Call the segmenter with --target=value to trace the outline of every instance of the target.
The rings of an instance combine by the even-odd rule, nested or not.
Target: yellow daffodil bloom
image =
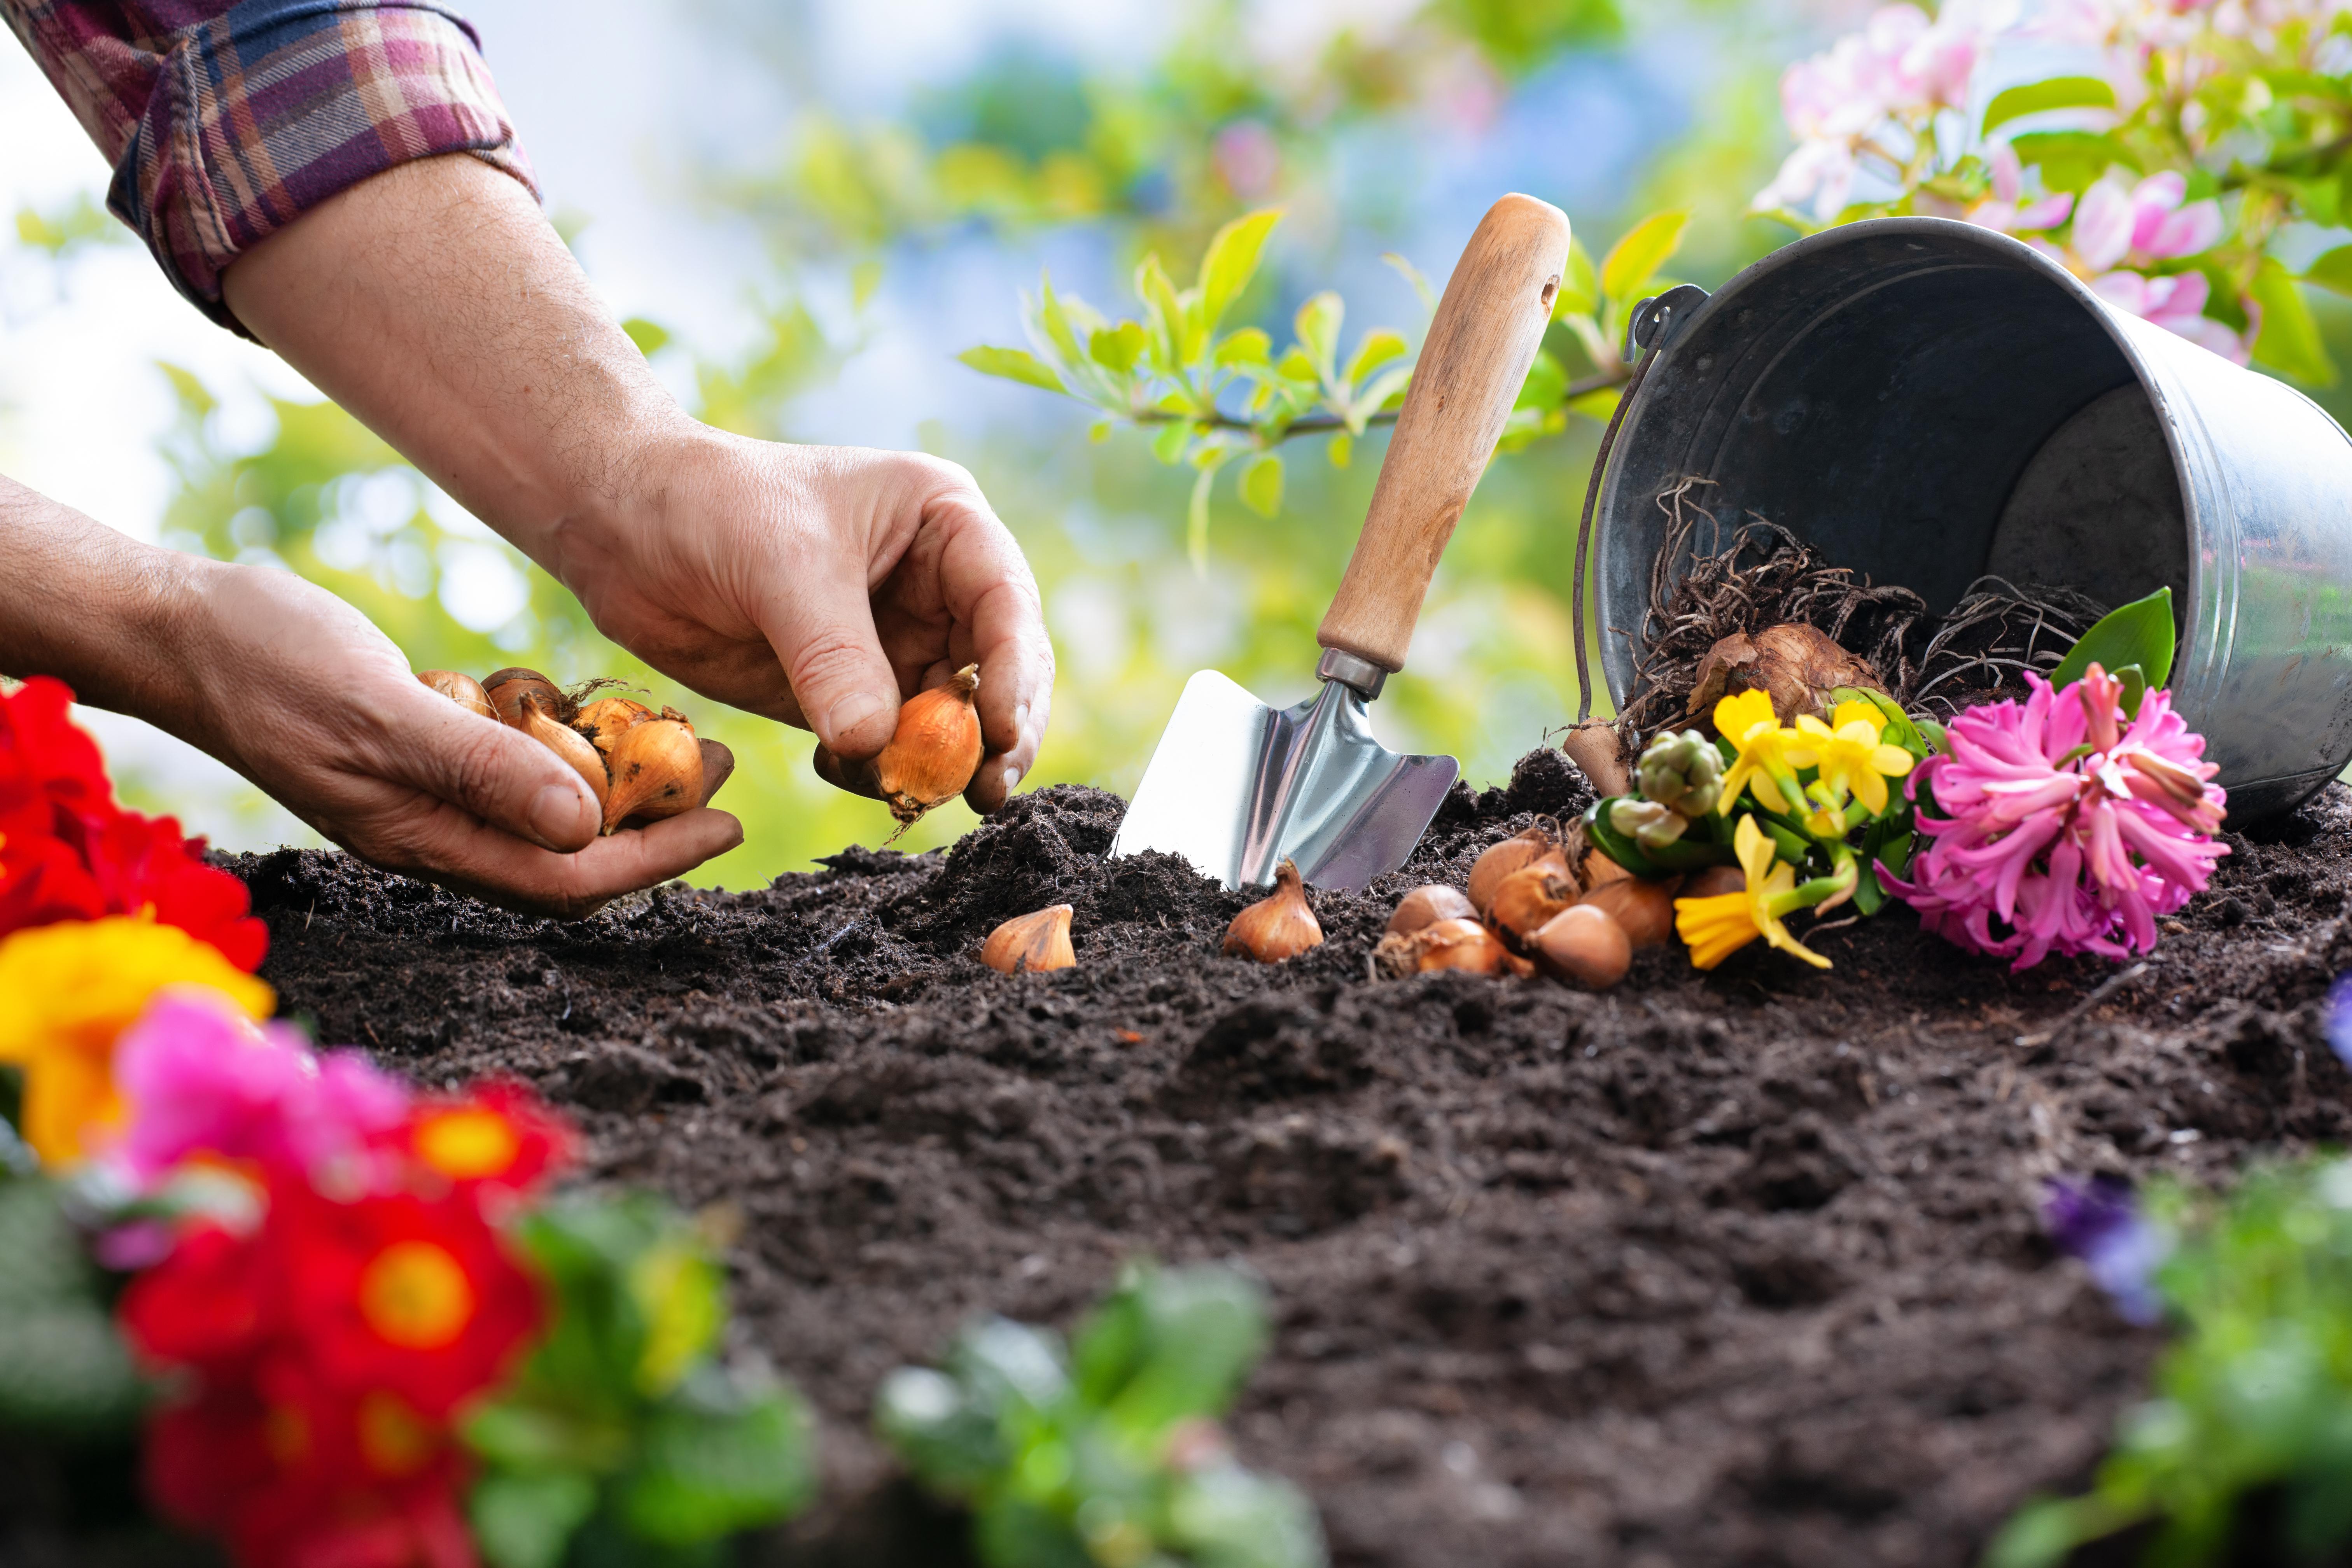
[[[1744,789],[1751,788],[1758,803],[1771,812],[1784,813],[1796,810],[1802,801],[1788,751],[1799,739],[1797,732],[1780,727],[1769,693],[1750,689],[1720,700],[1715,708],[1714,720],[1717,732],[1738,749],[1738,758],[1724,773],[1717,810],[1728,816]]]
[[[0,1060],[24,1070],[23,1130],[26,1141],[46,1164],[66,1164],[93,1151],[92,1138],[120,1121],[124,1110],[110,1074],[115,1042],[161,991],[182,986],[206,987],[257,1019],[268,1017],[275,1005],[271,987],[231,964],[217,950],[177,928],[138,918],[114,917],[89,921],[68,921],[19,931],[0,942]]]
[[[1776,858],[1773,844],[1751,816],[1742,816],[1735,831],[1734,847],[1748,884],[1742,891],[1706,898],[1675,900],[1676,931],[1690,948],[1694,968],[1709,971],[1760,935],[1772,946],[1825,970],[1831,962],[1800,943],[1786,929],[1783,917],[1798,906],[1790,896],[1796,888],[1794,868]]]
[[[1808,714],[1798,717],[1795,740],[1784,754],[1791,766],[1817,768],[1817,782],[1807,791],[1817,808],[1807,819],[1807,826],[1822,837],[1842,837],[1846,828],[1842,815],[1849,798],[1858,798],[1874,816],[1885,814],[1891,800],[1886,779],[1906,776],[1916,761],[1906,749],[1882,742],[1885,716],[1867,701],[1849,700],[1839,704],[1828,724]]]

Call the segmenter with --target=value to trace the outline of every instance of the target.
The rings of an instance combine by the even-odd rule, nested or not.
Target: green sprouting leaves
[[[725,1365],[716,1356],[726,1317],[722,1278],[708,1230],[647,1194],[560,1197],[522,1221],[519,1237],[550,1286],[551,1327],[517,1378],[466,1421],[464,1437],[482,1466],[468,1508],[486,1560],[496,1568],[555,1568],[583,1527],[601,1532],[623,1560],[654,1562],[789,1516],[806,1504],[815,1485],[810,1419],[796,1396],[761,1367]]]
[[[2147,1560],[2186,1567],[2237,1560],[2239,1505],[2260,1491],[2276,1502],[2284,1558],[2335,1562],[2352,1541],[2352,1164],[2339,1158],[2254,1168],[2224,1200],[2167,1183],[2147,1194],[2149,1221],[2179,1239],[2153,1279],[2180,1331],[2156,1370],[2154,1397],[2125,1416],[2092,1493],[2074,1500],[2037,1500],[2011,1520],[1987,1553],[1988,1568],[2044,1568],[2064,1562],[2077,1546],[2137,1524],[2153,1526]]]
[[[2177,641],[2170,591],[2168,586],[2110,612],[2087,631],[2050,675],[2051,685],[2059,688],[2083,678],[2094,661],[2113,676],[2136,667],[2147,687],[2161,689],[2168,682]]]
[[[2012,87],[1997,94],[1986,110],[1982,129],[1988,133],[2011,121],[2030,115],[2066,109],[2114,109],[2116,101],[2114,87],[2105,79],[2084,75],[2053,78]]]
[[[1686,209],[1653,214],[1639,222],[1622,237],[1601,265],[1600,279],[1603,293],[1612,300],[1630,302],[1638,297],[1679,247],[1691,215]]]
[[[877,1429],[926,1487],[971,1507],[979,1557],[992,1568],[1085,1568],[1097,1563],[1155,1563],[1170,1568],[1320,1568],[1325,1552],[1311,1506],[1287,1483],[1244,1469],[1234,1458],[1216,1423],[1265,1346],[1265,1311],[1259,1289],[1234,1272],[1212,1266],[1164,1270],[1144,1264],[1125,1270],[1116,1289],[1079,1327],[1070,1348],[1051,1332],[997,1318],[974,1324],[958,1337],[942,1369],[902,1368],[886,1381],[877,1404]]]
[[[958,355],[960,362],[977,371],[1057,393],[1067,390],[1059,376],[1047,364],[1027,351],[1006,347],[976,346]],[[1122,370],[1131,367],[1142,346],[1140,329],[1136,330],[1135,352],[1123,363],[1112,367]],[[1103,363],[1100,347],[1092,351],[1099,362]]]
[[[2264,257],[2258,260],[2247,295],[2261,310],[2261,325],[2251,352],[2255,362],[2315,385],[2333,385],[2337,374],[2308,303],[2292,273],[2275,258]]]

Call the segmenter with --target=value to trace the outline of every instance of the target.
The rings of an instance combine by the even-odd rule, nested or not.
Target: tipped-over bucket
[[[1659,325],[1654,360],[1625,414],[1601,492],[1594,542],[1603,668],[1612,697],[1624,703],[1638,663],[1652,566],[1668,527],[1657,498],[1688,475],[1713,481],[1703,504],[1727,521],[1756,514],[1811,542],[1834,563],[1917,590],[1936,611],[1948,608],[1980,574],[2074,587],[2112,606],[2169,584],[2183,636],[2171,682],[2178,708],[2207,742],[2240,821],[2293,807],[2352,762],[2352,439],[2303,395],[2105,304],[2055,262],[2012,238],[1954,220],[1892,217],[1832,229],[1785,247]]]

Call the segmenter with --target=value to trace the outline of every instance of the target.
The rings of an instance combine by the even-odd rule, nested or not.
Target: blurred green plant
[[[1369,426],[1393,422],[1411,378],[1405,335],[1387,326],[1368,329],[1343,362],[1340,354],[1346,302],[1334,291],[1317,292],[1293,316],[1293,341],[1276,354],[1271,335],[1257,326],[1223,326],[1258,272],[1265,244],[1283,214],[1267,208],[1228,222],[1209,241],[1192,286],[1178,289],[1155,253],[1145,256],[1133,282],[1144,316],[1113,321],[1073,294],[1056,293],[1048,276],[1022,309],[1034,350],[982,345],[958,357],[979,372],[1082,399],[1101,411],[1092,433],[1100,441],[1120,425],[1152,429],[1151,450],[1160,462],[1195,470],[1187,513],[1188,552],[1197,571],[1206,571],[1211,495],[1216,474],[1238,460],[1238,497],[1261,518],[1281,513],[1285,464],[1274,448],[1297,437],[1327,436],[1331,466],[1344,468]],[[1667,211],[1635,223],[1598,267],[1573,239],[1553,316],[1592,371],[1574,379],[1550,348],[1540,350],[1503,436],[1503,450],[1564,429],[1570,413],[1605,419],[1632,372],[1619,353],[1628,314],[1679,247],[1688,215]],[[1429,284],[1402,257],[1385,257],[1413,286],[1427,309],[1435,304]]]
[[[2155,1398],[2127,1415],[2091,1492],[2078,1499],[2034,1500],[2011,1521],[1988,1552],[1988,1568],[2037,1568],[2063,1562],[2076,1547],[2135,1527],[2148,1527],[2147,1563],[2172,1568],[2231,1561],[2248,1500],[2261,1493],[2277,1503],[2284,1547],[2302,1561],[2335,1561],[2352,1539],[2352,1162],[2331,1158],[2252,1168],[2225,1197],[2200,1193],[2168,1180],[2145,1194],[2146,1219],[2174,1242],[2151,1280],[2180,1331],[2156,1370]]]
[[[83,193],[78,193],[44,211],[29,204],[18,206],[13,220],[17,242],[40,252],[56,261],[64,261],[84,249],[131,242],[131,232]]]
[[[563,1563],[672,1565],[720,1561],[724,1538],[790,1517],[813,1500],[816,1484],[812,1419],[794,1393],[761,1368],[722,1363],[718,1352],[728,1313],[713,1224],[691,1221],[651,1194],[573,1194],[551,1201],[519,1223],[518,1238],[551,1288],[551,1329],[515,1379],[464,1422],[464,1438],[482,1466],[467,1505],[477,1539],[491,1568],[554,1568]]]
[[[32,1173],[11,1175],[0,1170],[0,1426],[56,1439],[130,1430],[150,1393],[113,1321],[102,1279],[60,1205],[58,1184]],[[15,1132],[0,1122],[0,1137],[15,1147]]]
[[[925,1487],[972,1508],[979,1556],[993,1568],[1319,1568],[1326,1556],[1312,1506],[1289,1484],[1241,1468],[1216,1423],[1265,1347],[1264,1293],[1234,1270],[1210,1266],[1167,1269],[1139,1263],[1125,1268],[1114,1290],[1080,1325],[1067,1351],[1052,1332],[995,1317],[970,1326],[954,1342],[944,1371],[903,1367],[887,1379],[877,1400],[877,1427]]]

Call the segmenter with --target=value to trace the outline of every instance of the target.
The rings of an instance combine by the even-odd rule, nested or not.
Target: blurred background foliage
[[[1596,259],[1649,213],[1687,212],[1671,277],[1712,286],[1790,236],[1744,210],[1788,147],[1774,98],[1779,69],[1864,15],[1851,0],[1337,0],[1288,6],[1177,0],[1129,51],[1069,47],[1016,0],[982,5],[991,42],[888,94],[813,66],[824,8],[698,0],[648,26],[700,31],[789,110],[751,147],[670,153],[682,197],[757,253],[738,299],[631,300],[630,334],[702,418],[771,439],[914,440],[971,468],[1024,544],[1043,587],[1060,665],[1051,734],[1030,786],[1067,780],[1131,790],[1185,676],[1213,665],[1272,701],[1296,700],[1312,685],[1313,632],[1351,547],[1386,441],[1374,426],[1339,467],[1322,440],[1296,444],[1270,517],[1222,486],[1211,496],[1205,554],[1187,551],[1194,474],[1154,460],[1150,431],[1108,427],[1074,402],[987,379],[955,359],[976,343],[1023,342],[1013,298],[1048,270],[1115,316],[1136,313],[1129,279],[1147,254],[1187,279],[1218,226],[1255,209],[1286,213],[1226,327],[1260,326],[1286,344],[1300,305],[1334,288],[1350,307],[1343,355],[1368,327],[1391,326],[1415,345],[1427,311],[1409,271],[1439,287],[1481,211],[1512,188],[1563,205]],[[270,398],[266,420],[224,418],[222,385],[166,363],[178,414],[160,444],[172,478],[161,535],[173,546],[291,568],[342,595],[385,627],[420,668],[535,665],[562,681],[611,674],[684,709],[742,760],[720,803],[744,817],[748,842],[694,879],[740,889],[891,829],[883,807],[833,793],[808,771],[809,737],[694,698],[601,639],[567,594],[332,405]],[[1567,558],[1599,425],[1564,416],[1494,465],[1447,553],[1404,673],[1375,711],[1391,744],[1454,752],[1483,784],[1571,716]],[[118,239],[86,201],[16,215],[17,254],[58,269]],[[523,9],[474,5],[493,63],[530,47]],[[557,223],[597,279],[596,212],[572,191],[554,202]],[[1556,325],[1546,346],[1570,379],[1599,370],[1591,334]],[[960,803],[927,817],[903,847],[946,844],[972,825]],[[134,774],[130,791],[152,810],[174,806],[173,779]],[[898,388],[921,415],[901,433],[887,416]],[[2330,336],[2352,339],[2352,321],[2326,314]]]

